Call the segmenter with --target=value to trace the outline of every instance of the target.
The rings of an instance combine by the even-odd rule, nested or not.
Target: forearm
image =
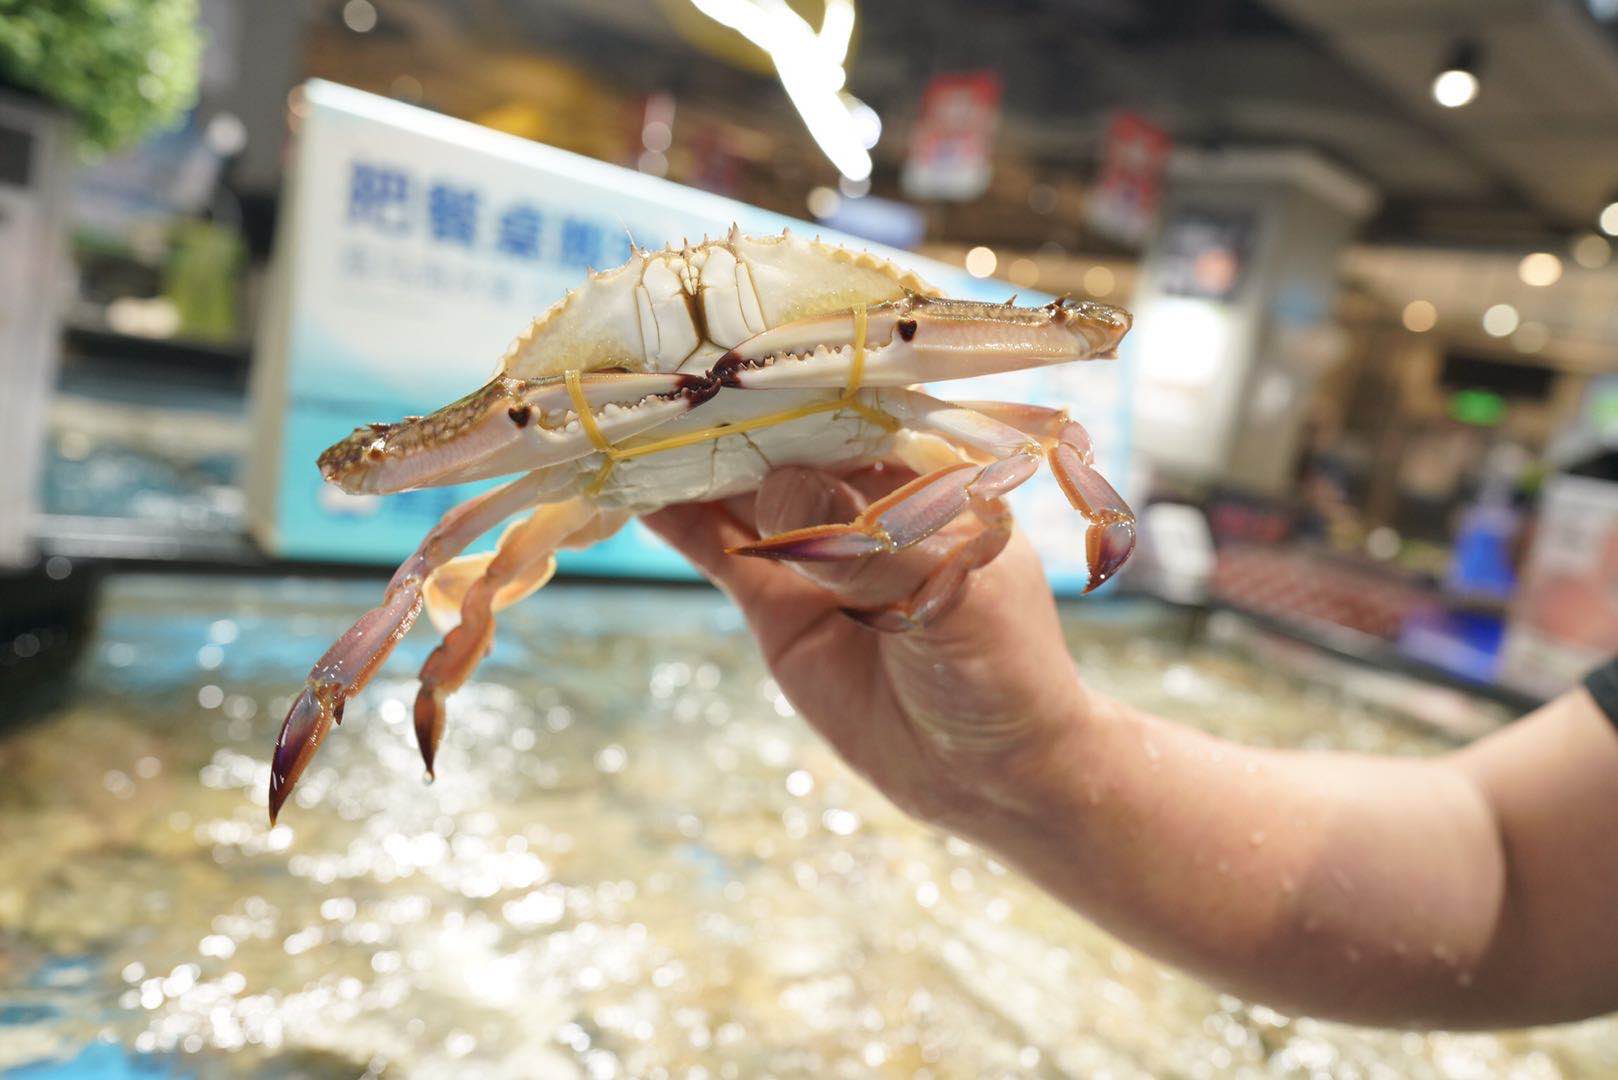
[[[1317,1015],[1396,1024],[1502,1026],[1570,1019],[1618,1007],[1618,842],[1618,731],[1589,695],[1577,690],[1462,752],[1442,759],[1405,760],[1248,749],[1157,719],[1086,692],[1073,671],[1035,553],[1019,535],[983,570],[958,605],[921,633],[871,636],[837,611],[913,595],[943,534],[894,557],[829,572],[725,557],[725,550],[760,535],[849,518],[893,488],[888,477],[862,473],[860,491],[834,479],[783,470],[760,490],[757,530],[727,509],[682,506],[661,512],[652,525],[733,595],[747,614],[781,687],[841,754],[901,806],[986,845],[1120,937],[1255,1000]]]
[[[1478,786],[1448,762],[1374,758],[1243,748],[1093,696],[1089,707],[1044,751],[1017,770],[1016,793],[974,831],[1046,888],[1131,943],[1238,993],[1288,1009],[1366,1022],[1459,1025],[1490,1022],[1490,954],[1505,893],[1505,864],[1493,815]]]

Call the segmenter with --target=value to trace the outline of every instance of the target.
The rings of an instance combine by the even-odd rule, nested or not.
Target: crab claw
[[[1136,538],[1135,519],[1128,506],[1105,478],[1082,458],[1079,450],[1066,441],[1056,444],[1048,454],[1052,472],[1070,503],[1090,523],[1086,539],[1086,550],[1089,579],[1085,592],[1093,590],[1111,578],[1127,559],[1133,550]]]
[[[499,376],[475,392],[428,415],[361,427],[320,454],[318,465],[325,478],[350,493],[387,494],[419,487],[458,483],[536,469],[579,458],[597,449],[589,432],[572,416],[574,406],[565,383],[555,378],[528,381]],[[582,377],[580,391],[595,410],[598,433],[615,442],[681,416],[718,390],[711,381],[689,374],[593,372]]]
[[[1039,307],[911,297],[867,309],[861,382],[867,386],[903,386],[1111,356],[1130,326],[1129,313],[1102,303],[1058,301]],[[845,385],[852,371],[858,328],[855,314],[847,311],[786,323],[741,342],[716,364],[713,373],[726,383],[747,388],[827,387]]]

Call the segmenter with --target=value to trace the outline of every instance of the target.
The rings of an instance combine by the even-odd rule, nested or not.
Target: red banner
[[[992,148],[1000,114],[1001,80],[995,71],[979,71],[934,76],[924,92],[920,115],[911,136],[909,154],[901,177],[904,193],[914,198],[967,201],[978,197],[987,189],[992,172]]]
[[[1097,230],[1125,241],[1138,241],[1146,235],[1155,220],[1161,193],[1162,179],[1173,144],[1166,133],[1134,112],[1114,113],[1106,135],[1101,170],[1086,207],[1086,217]]]

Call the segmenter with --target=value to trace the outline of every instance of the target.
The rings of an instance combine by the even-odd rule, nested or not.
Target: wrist
[[[1094,751],[1096,730],[1117,722],[1120,704],[1086,686],[1073,672],[1068,693],[1061,696],[1030,727],[1029,738],[1001,763],[998,802],[1008,814],[1032,823],[1048,822],[1055,815],[1067,816],[1075,804],[1084,801],[1084,789],[1096,794],[1104,782],[1102,761]]]
[[[1066,816],[1081,778],[1084,756],[1081,745],[1092,728],[1117,710],[1117,704],[1084,686],[1070,665],[1042,691],[991,724],[973,725],[974,739],[940,740],[940,766],[946,773],[945,787],[950,793],[925,817],[933,823],[974,839],[987,840],[986,834],[1022,833],[1046,827],[1054,817]]]

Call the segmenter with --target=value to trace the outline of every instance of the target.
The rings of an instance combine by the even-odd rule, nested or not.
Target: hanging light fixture
[[[1477,96],[1480,90],[1479,69],[1479,49],[1475,43],[1468,41],[1459,41],[1452,48],[1446,61],[1435,75],[1431,85],[1431,93],[1437,103],[1447,108],[1459,108],[1470,104]]]
[[[867,105],[843,91],[847,53],[855,21],[854,0],[826,0],[823,18],[818,31],[781,0],[690,0],[698,11],[722,25],[732,28],[771,57],[787,95],[802,118],[812,138],[845,178],[859,183],[871,175],[872,163],[868,150],[880,135],[880,118]]]
[[[1607,202],[1599,212],[1597,220],[1600,230],[1608,236],[1618,236],[1618,191],[1614,191],[1609,197]]]

